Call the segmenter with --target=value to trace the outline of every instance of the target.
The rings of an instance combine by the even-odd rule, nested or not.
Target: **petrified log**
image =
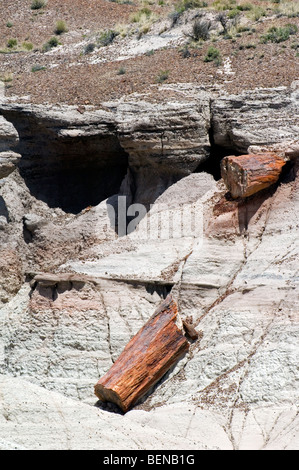
[[[102,401],[107,401],[115,403],[125,412],[136,403],[136,401],[144,395],[189,349],[189,343],[184,334],[182,322],[178,314],[177,305],[170,294],[160,305],[153,315],[148,321],[130,341],[114,364],[106,374],[101,378],[95,386],[95,394]]]
[[[230,193],[233,198],[243,197],[247,197],[257,192],[270,186],[278,181],[282,169],[286,162],[284,158],[274,153],[268,152],[270,153],[254,154],[249,154],[238,156],[229,156],[224,158],[221,162],[221,175]]]

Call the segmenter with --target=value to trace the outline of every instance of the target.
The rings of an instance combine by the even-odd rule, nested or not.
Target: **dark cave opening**
[[[227,156],[233,155],[237,156],[242,154],[235,149],[223,147],[213,143],[212,138],[211,140],[210,154],[206,161],[200,164],[195,171],[195,173],[202,172],[206,172],[212,175],[216,181],[221,180],[221,171],[220,164],[222,159]]]
[[[31,114],[14,116],[7,116],[17,129],[20,138],[17,150],[22,156],[18,165],[20,174],[24,180],[32,196],[44,202],[51,208],[59,208],[68,213],[78,214],[85,208],[96,205],[118,192],[122,181],[127,171],[128,161],[128,155],[120,145],[113,128],[109,132],[101,133],[96,130],[92,132],[79,128],[69,130],[63,127],[64,123],[51,120],[41,119]]]
[[[82,138],[60,141],[55,153],[55,145],[51,145],[51,151],[46,155],[39,155],[38,158],[23,153],[19,166],[20,173],[33,196],[46,203],[50,207],[60,207],[64,212],[77,213],[89,206],[94,206],[111,196],[117,193],[127,170],[127,156],[116,140],[110,139]]]

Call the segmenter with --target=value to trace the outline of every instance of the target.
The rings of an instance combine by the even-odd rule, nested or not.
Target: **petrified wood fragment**
[[[229,156],[224,158],[221,162],[221,175],[230,193],[233,198],[243,197],[247,197],[257,192],[270,186],[278,181],[282,169],[286,162],[282,157],[270,152],[269,153],[253,154],[249,154],[238,156]]]
[[[119,357],[110,369],[98,382],[95,386],[95,394],[101,400],[115,403],[125,412],[136,403],[136,401],[144,395],[189,349],[189,343],[184,334],[182,323],[179,316],[176,303],[170,295],[161,303],[161,304],[149,320],[129,342]]]

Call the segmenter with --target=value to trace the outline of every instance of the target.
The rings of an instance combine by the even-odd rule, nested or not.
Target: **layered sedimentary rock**
[[[166,102],[152,103],[148,100],[135,100],[120,102],[117,107],[116,117],[118,133],[121,145],[129,155],[129,164],[134,183],[133,201],[149,206],[167,187],[191,173],[208,158],[210,146],[209,136],[210,118],[210,94],[201,90],[194,94],[192,98],[184,100],[170,99]]]
[[[214,142],[218,145],[234,149],[241,153],[246,153],[249,146],[254,145],[262,146],[272,144],[276,144],[298,138],[299,128],[299,112],[298,108],[299,92],[298,88],[292,89],[282,87],[275,89],[261,89],[245,91],[238,95],[224,95],[214,100],[211,107],[213,134]]]
[[[199,171],[203,145],[201,119],[196,120],[200,144],[194,155],[192,149],[196,139],[195,127],[190,132],[190,155],[194,156],[188,160],[188,138],[184,142],[184,152],[154,157],[158,147],[158,133],[150,139],[146,128],[133,134],[131,144],[125,131],[118,137],[122,122],[129,130],[129,122],[117,109],[118,103],[94,114],[94,125],[84,127],[92,114],[78,113],[78,126],[74,126],[74,108],[64,113],[65,121],[62,126],[61,116],[53,120],[51,130],[56,137],[66,132],[71,146],[71,134],[100,132],[96,121],[103,118],[110,141],[122,147],[127,160],[121,191],[80,212],[67,213],[60,207],[53,208],[31,192],[21,173],[21,160],[13,172],[1,180],[1,244],[0,377],[2,394],[0,420],[0,448],[118,448],[120,441],[125,448],[293,449],[298,447],[298,270],[298,165],[295,90],[280,89],[231,96],[211,97],[211,141],[247,154],[252,147],[254,153],[273,151],[284,158],[292,140],[292,160],[277,184],[244,199],[232,200],[222,179],[215,181],[212,175]],[[121,416],[113,405],[96,402],[93,385],[110,369],[132,337],[139,331],[170,291],[176,302],[182,322],[191,317],[199,338],[191,344],[188,352],[132,410]],[[141,181],[150,185],[144,188],[144,201],[156,201],[128,236],[116,237],[111,210],[125,192],[136,203],[143,195]],[[155,192],[151,182],[152,173],[145,179],[147,165],[165,170],[170,160],[170,172],[181,177],[170,185],[171,178]],[[5,104],[2,111],[15,122],[22,137],[25,115],[13,105]],[[50,125],[48,108],[46,118],[41,114],[29,117],[43,129]],[[181,226],[181,221],[202,222],[186,232],[174,230]],[[24,164],[30,161],[29,144],[21,141],[17,150],[24,148]],[[140,164],[140,179],[136,178],[136,160],[149,159],[144,167]],[[174,122],[174,104],[167,121]],[[287,141],[279,140],[285,125]],[[36,146],[32,170],[39,154]],[[153,141],[155,149],[153,154],[148,150]],[[141,151],[143,136],[146,150]],[[129,180],[130,161],[133,170]],[[177,130],[183,123],[179,117]],[[156,167],[152,161],[160,159]]]

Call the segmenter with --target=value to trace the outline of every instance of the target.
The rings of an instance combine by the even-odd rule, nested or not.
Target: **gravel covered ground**
[[[191,83],[221,87],[231,93],[258,87],[288,86],[299,77],[299,38],[295,28],[299,26],[299,1],[285,2],[281,5],[265,1],[251,1],[251,10],[240,10],[235,18],[236,7],[250,4],[241,0],[235,4],[227,0],[209,1],[207,7],[186,10],[174,26],[169,15],[175,11],[176,2],[169,1],[117,3],[106,0],[49,0],[44,7],[36,10],[31,9],[32,0],[5,0],[0,13],[0,76],[6,88],[6,96],[35,103],[99,104],[132,93],[158,93],[159,84]],[[208,39],[190,43],[190,35],[194,23],[202,14],[205,22],[212,13],[217,29],[210,33]],[[263,43],[260,38],[272,27],[280,28],[292,24],[292,31],[287,40]],[[118,31],[125,29],[131,33],[124,35],[118,34],[109,46],[100,46],[101,33],[109,30]],[[228,33],[224,34],[221,22],[215,19],[221,5],[226,5],[231,7],[222,12],[229,21]],[[148,23],[133,21],[132,15],[142,9],[147,9]],[[205,59],[210,46],[219,50],[219,59],[209,62]],[[64,21],[68,31],[55,35],[55,25],[58,20]],[[45,52],[42,47],[54,36],[59,45]],[[11,39],[17,39],[17,44],[8,45]],[[89,54],[87,47],[94,48]]]

